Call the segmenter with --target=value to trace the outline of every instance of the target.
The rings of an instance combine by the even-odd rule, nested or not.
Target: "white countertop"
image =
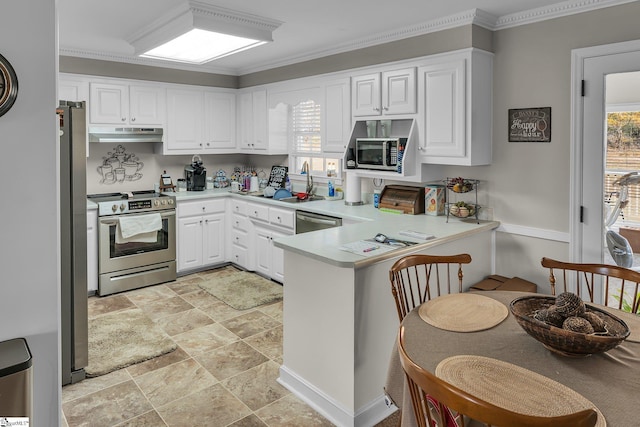
[[[480,220],[480,225],[473,219],[462,220],[451,216],[447,222],[447,216],[413,215],[405,215],[383,212],[368,204],[357,206],[346,206],[343,200],[326,200],[289,203],[251,195],[232,193],[226,188],[200,191],[172,192],[166,193],[175,196],[177,202],[210,198],[229,197],[286,208],[301,210],[359,221],[342,227],[278,238],[274,242],[276,247],[295,252],[339,267],[360,268],[397,256],[416,252],[477,233],[489,231],[498,227],[500,222]],[[339,249],[341,245],[372,238],[378,233],[382,233],[391,238],[417,242],[418,244],[373,256],[365,257]],[[411,230],[435,236],[434,239],[424,241],[400,235],[402,230]],[[88,200],[87,205],[88,209],[95,209],[98,205]]]

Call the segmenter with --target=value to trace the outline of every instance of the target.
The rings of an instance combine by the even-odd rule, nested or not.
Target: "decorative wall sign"
[[[97,167],[97,172],[100,176],[99,184],[110,184],[122,183],[140,180],[143,176],[141,172],[144,165],[134,153],[126,153],[125,146],[118,145],[114,151],[107,153],[107,157],[103,157],[103,161],[101,165]]]
[[[508,130],[508,142],[551,142],[551,107],[542,107],[540,108],[509,109]]]
[[[10,63],[0,54],[0,116],[4,115],[13,105],[17,97],[18,91],[18,82],[16,74]]]
[[[276,189],[284,187],[285,183],[286,176],[288,172],[288,167],[284,166],[272,166],[272,167],[268,183],[267,185],[276,188]]]

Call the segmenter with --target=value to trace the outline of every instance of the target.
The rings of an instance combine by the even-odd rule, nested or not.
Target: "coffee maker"
[[[187,184],[187,191],[204,191],[206,184],[206,168],[202,165],[202,161],[198,155],[194,155],[192,159],[192,163],[184,167],[184,174]]]

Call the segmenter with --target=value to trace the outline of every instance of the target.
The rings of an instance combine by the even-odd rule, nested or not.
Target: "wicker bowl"
[[[510,305],[510,310],[521,327],[530,335],[540,342],[548,349],[556,353],[572,357],[582,357],[607,351],[617,346],[630,335],[630,331],[625,322],[605,311],[586,303],[586,309],[596,314],[604,320],[607,332],[601,333],[588,334],[575,332],[552,326],[533,317],[536,311],[547,308],[555,303],[555,296],[525,296],[514,299]]]

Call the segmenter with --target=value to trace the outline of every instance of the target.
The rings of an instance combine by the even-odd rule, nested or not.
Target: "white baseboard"
[[[570,242],[570,235],[569,233],[552,230],[544,229],[513,224],[501,223],[499,227],[495,230],[498,232],[503,232],[505,233],[519,235],[536,238],[561,242],[567,243]]]
[[[387,406],[383,393],[373,401],[366,405],[355,414],[311,384],[306,381],[285,366],[283,364],[280,368],[280,375],[277,381],[312,408],[338,427],[369,427],[373,426],[393,413],[397,408],[393,405]]]

